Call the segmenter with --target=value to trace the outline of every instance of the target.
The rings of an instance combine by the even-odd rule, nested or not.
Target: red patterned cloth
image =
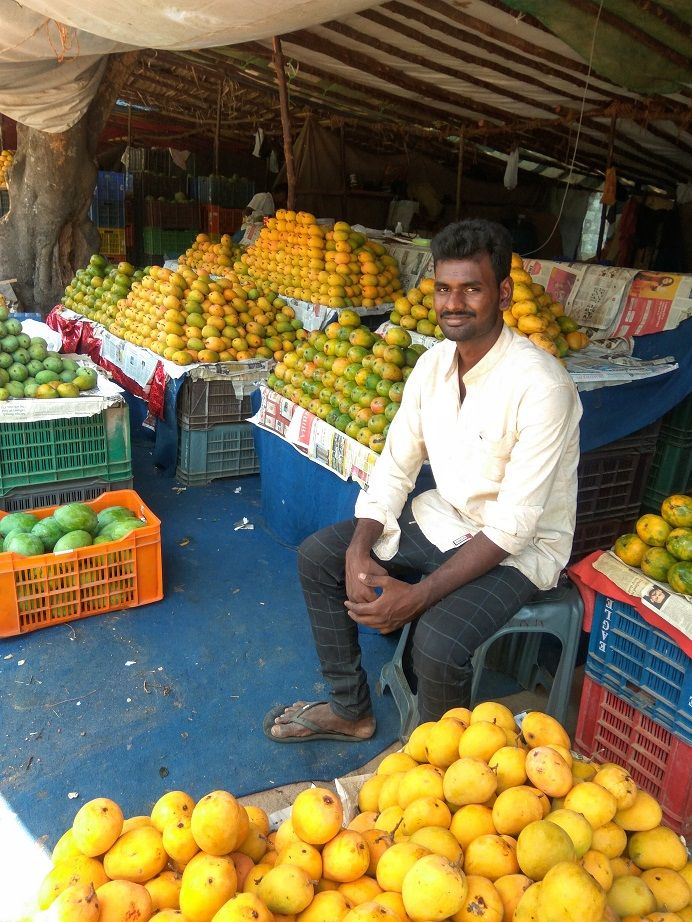
[[[603,551],[595,551],[568,569],[568,573],[577,586],[584,602],[584,611],[583,630],[590,632],[592,624],[595,598],[596,593],[618,600],[632,606],[647,623],[665,633],[680,646],[687,656],[692,656],[692,640],[643,604],[641,600],[628,594],[621,589],[606,576],[593,568],[592,564],[600,557]]]

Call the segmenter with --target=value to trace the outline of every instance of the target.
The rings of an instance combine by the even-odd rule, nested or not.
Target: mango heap
[[[22,331],[21,321],[10,317],[6,306],[0,306],[0,403],[9,399],[34,398],[48,399],[59,398],[74,398],[96,386],[98,377],[93,370],[85,367],[48,349],[46,340],[41,337],[30,337]]]
[[[313,331],[291,351],[285,353],[268,378],[268,386],[378,453],[382,451],[391,421],[399,408],[405,382],[425,347],[412,344],[410,334],[399,327],[392,327],[382,337],[360,324],[360,318],[353,310],[341,310],[338,319],[322,331]]]
[[[102,324],[114,335],[183,366],[196,362],[206,363],[248,359],[256,357],[281,359],[286,350],[292,350],[297,339],[307,336],[291,307],[269,290],[263,294],[254,286],[243,286],[234,272],[228,270],[229,278],[212,279],[185,266],[176,271],[156,266],[127,275],[122,264],[101,276],[103,256],[92,257],[79,283],[80,289],[73,283],[66,290],[63,303]],[[85,287],[93,290],[93,294],[82,294]],[[115,271],[111,288],[105,287]]]
[[[334,308],[353,307],[369,308],[394,301],[401,293],[397,260],[387,254],[382,245],[353,230],[346,222],[340,221],[329,227],[318,224],[315,216],[306,212],[296,212],[279,209],[274,217],[268,219],[256,242],[247,249],[235,266],[237,273],[246,273],[261,287],[270,288],[285,296]]]
[[[186,266],[198,273],[228,277],[231,273],[234,264],[240,257],[242,252],[241,248],[233,243],[231,237],[227,234],[220,236],[201,233],[197,235],[194,243],[180,256],[178,262],[180,268]]]
[[[120,506],[109,506],[97,513],[88,505],[76,502],[57,507],[51,516],[39,517],[27,512],[14,512],[0,516],[0,553],[12,552],[22,556],[36,556],[51,552],[55,553],[121,540],[134,530],[145,527],[146,523],[138,518],[130,509]]]
[[[144,274],[143,270],[135,270],[131,263],[121,262],[116,266],[112,266],[101,254],[93,254],[85,268],[77,270],[75,276],[65,289],[62,300],[64,306],[108,328],[118,312],[118,302],[127,297],[134,280],[141,279]]]
[[[243,806],[227,790],[212,791],[196,803],[185,791],[169,791],[156,802],[151,814],[126,818],[115,801],[100,797],[83,805],[53,851],[53,867],[39,888],[37,920],[57,919],[61,922],[242,922],[387,922],[641,922],[691,922],[692,864],[680,839],[661,823],[662,811],[656,800],[637,786],[625,768],[574,758],[563,726],[545,713],[529,712],[519,732],[511,712],[502,704],[487,701],[473,709],[454,708],[437,721],[419,725],[402,751],[388,754],[358,792],[359,813],[345,828],[342,803],[332,790],[315,786],[298,793],[288,818],[270,833],[268,816],[257,806]]]
[[[503,312],[505,323],[521,334],[527,336],[534,344],[556,356],[562,358],[571,350],[577,351],[588,345],[588,337],[578,329],[576,322],[565,314],[563,304],[554,301],[542,285],[534,282],[530,274],[524,270],[521,256],[513,253],[511,274],[514,284],[511,307]]]
[[[658,582],[668,583],[674,592],[692,595],[692,496],[674,493],[663,501],[659,515],[649,513],[640,517],[635,524],[635,532],[619,536],[614,545],[613,551],[622,561],[630,566],[640,568],[645,575]]]
[[[7,149],[0,151],[0,188],[6,188],[7,182],[8,174],[13,162],[15,152]]]

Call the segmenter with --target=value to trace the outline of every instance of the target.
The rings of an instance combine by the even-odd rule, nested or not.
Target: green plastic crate
[[[215,479],[259,473],[259,464],[254,445],[254,426],[249,423],[232,423],[219,425],[200,430],[179,429],[178,458],[176,478],[187,486],[203,486]]]
[[[106,409],[91,417],[64,418],[25,423],[21,422],[0,423],[0,495],[4,495],[15,488],[87,478],[102,478],[110,482],[126,480],[132,477],[129,413],[127,405],[123,403]]]

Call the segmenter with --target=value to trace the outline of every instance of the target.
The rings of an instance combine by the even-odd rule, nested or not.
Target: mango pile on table
[[[106,287],[114,270],[103,271],[102,256],[93,257],[78,284],[93,289],[93,294],[80,297],[82,290],[76,291],[74,281],[67,289],[62,303],[102,324],[114,335],[137,346],[144,347],[181,366],[258,358],[279,360],[286,350],[293,350],[295,341],[307,335],[293,309],[273,291],[242,283],[234,272],[229,271],[229,278],[213,278],[182,265],[178,271],[158,266],[126,273],[121,263],[117,268],[112,287]]]
[[[108,328],[118,314],[118,303],[127,297],[133,283],[144,276],[144,270],[137,270],[129,262],[121,262],[113,266],[102,254],[93,254],[86,267],[80,268],[65,289],[61,301],[64,306]]]
[[[186,266],[198,273],[227,277],[232,273],[234,264],[240,257],[243,248],[233,243],[231,236],[227,234],[218,235],[199,233],[191,247],[178,257],[178,268]]]
[[[661,505],[660,515],[648,513],[640,517],[635,524],[635,532],[622,535],[615,542],[613,552],[625,563],[640,570],[652,580],[669,584],[672,590],[678,593],[692,595],[692,495],[674,494],[667,497]]]
[[[418,725],[402,752],[389,753],[358,791],[358,814],[345,826],[343,804],[331,789],[315,786],[297,794],[288,817],[272,833],[266,812],[255,806],[243,806],[229,791],[211,791],[196,803],[186,792],[170,791],[155,804],[151,814],[125,818],[116,802],[100,797],[83,805],[53,851],[53,867],[40,886],[38,919],[87,922],[359,922],[613,922],[691,922],[692,867],[681,839],[663,824],[660,804],[637,786],[624,767],[575,759],[564,727],[545,713],[528,712],[520,730],[504,705],[488,701],[472,709],[454,708],[437,721]]]
[[[400,327],[391,327],[382,337],[361,324],[359,314],[346,308],[324,331],[313,331],[291,351],[286,351],[267,379],[269,387],[378,453],[382,451],[390,424],[399,408],[405,383],[421,354],[427,350],[424,346],[412,344],[410,334]]]
[[[239,274],[247,273],[260,287],[271,288],[284,296],[333,308],[356,307],[371,308],[394,301],[402,294],[397,260],[387,253],[381,244],[356,231],[347,222],[337,221],[332,227],[319,224],[313,214],[279,209],[274,217],[268,219],[256,242],[249,247],[234,267]]]

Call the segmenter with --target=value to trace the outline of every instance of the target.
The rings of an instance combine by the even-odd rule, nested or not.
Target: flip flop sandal
[[[328,730],[318,726],[304,715],[312,708],[318,705],[328,703],[322,701],[306,703],[290,720],[285,723],[298,725],[312,731],[310,735],[302,736],[276,737],[271,733],[271,729],[277,717],[282,715],[289,705],[279,705],[268,711],[263,720],[263,732],[272,741],[278,743],[303,743],[318,740],[328,740],[348,742],[366,742],[368,738],[363,738],[337,731]]]

